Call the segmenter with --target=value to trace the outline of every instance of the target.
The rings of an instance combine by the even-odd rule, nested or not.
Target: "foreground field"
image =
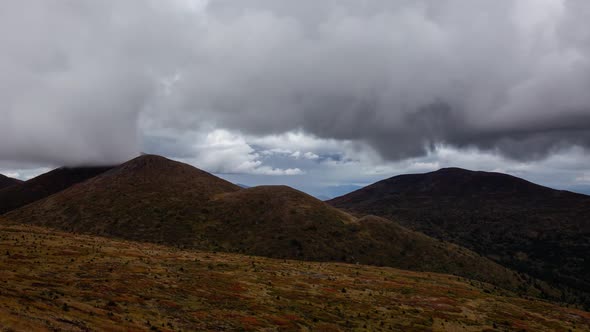
[[[63,233],[35,227],[0,225],[0,330],[10,331],[33,330],[152,330],[156,331],[231,330],[375,331],[386,330],[421,331],[425,330],[472,331],[488,330],[569,331],[590,331],[590,313],[537,300],[522,299],[488,285],[453,276],[347,264],[288,261],[240,255],[187,251],[154,245]]]

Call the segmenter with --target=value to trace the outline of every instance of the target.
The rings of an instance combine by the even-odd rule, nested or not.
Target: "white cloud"
[[[307,178],[293,176],[288,181],[306,186],[363,183],[406,172],[422,172],[448,166],[504,171],[554,186],[566,186],[585,179],[590,163],[587,150],[575,146],[590,146],[590,34],[587,26],[590,2],[581,0],[504,0],[476,2],[472,0],[376,0],[372,1],[258,0],[91,1],[21,0],[0,2],[0,159],[51,165],[118,162],[138,154],[141,148],[137,138],[145,143],[144,150],[183,160],[216,173],[241,173],[250,176],[274,175],[274,180],[305,173]],[[1,168],[25,178],[34,172],[21,164]],[[501,157],[502,153],[520,161]]]
[[[260,146],[270,151],[275,151],[279,153],[283,152],[288,153],[293,153],[301,151],[326,152],[342,149],[343,146],[352,144],[352,142],[346,140],[326,139],[319,138],[313,135],[304,132],[300,130],[293,131],[288,131],[280,134],[256,136],[250,135],[245,136],[249,143]]]
[[[188,163],[236,182],[249,185],[270,184],[286,184],[307,192],[325,195],[326,188],[341,187],[345,190],[355,189],[352,185],[363,186],[379,180],[400,174],[429,172],[444,167],[461,167],[474,170],[498,171],[515,175],[548,186],[564,189],[590,184],[590,157],[580,148],[573,148],[559,152],[544,160],[532,162],[514,161],[490,152],[482,152],[475,149],[462,149],[441,145],[436,146],[425,156],[395,162],[383,160],[377,152],[368,147],[360,147],[347,141],[323,140],[299,132],[265,137],[253,137],[229,130],[205,128],[202,132],[189,131],[182,134],[152,128],[150,134],[156,137],[146,148],[148,153],[157,153]],[[41,169],[33,165],[24,170],[5,164],[0,173],[14,175],[24,180],[50,169],[46,168]],[[298,149],[285,149],[291,146]]]
[[[157,151],[148,151],[146,152],[161,153],[159,149],[166,151],[172,146],[176,152],[172,157],[178,160],[189,163],[199,168],[215,173],[233,173],[267,175],[275,176],[280,175],[299,175],[305,172],[298,168],[279,168],[264,164],[264,158],[265,154],[257,152],[245,139],[241,134],[221,129],[214,129],[209,131],[199,132],[190,131],[183,134],[171,133],[167,130],[155,130],[150,134],[158,136],[155,142],[156,146],[148,147]],[[167,139],[171,140],[167,146],[162,147],[156,145]]]
[[[310,160],[316,160],[320,158],[318,155],[312,152],[306,152],[301,156],[304,158]]]
[[[20,179],[21,177],[21,176],[20,172],[16,171],[7,171],[5,172],[0,172],[0,174],[4,174],[2,175],[13,178]]]
[[[47,172],[53,168],[45,167],[33,167],[31,168],[0,168],[0,174],[13,178],[19,179],[25,181]]]

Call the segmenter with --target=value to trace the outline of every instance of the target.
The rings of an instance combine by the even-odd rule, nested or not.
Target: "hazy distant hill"
[[[455,168],[449,168],[430,173],[405,175],[390,178],[330,201],[331,205],[362,214],[373,214],[396,220],[406,226],[437,238],[447,240],[467,247],[514,269],[525,272],[560,285],[565,285],[584,292],[571,295],[590,304],[590,215],[590,197],[565,191],[554,190],[511,176],[498,173],[476,172]]]
[[[0,330],[7,331],[338,331],[590,331],[590,313],[537,300],[521,298],[487,284],[443,274],[404,271],[390,268],[336,263],[322,263],[272,259],[243,255],[179,250],[175,248],[58,232],[31,226],[8,226],[0,222],[0,281]]]
[[[532,284],[505,268],[466,249],[406,229],[391,221],[375,217],[356,218],[308,195],[285,186],[266,186],[244,189],[191,166],[156,156],[147,155],[139,157],[89,180],[22,208],[8,213],[5,217],[13,221],[53,227],[69,231],[87,233],[201,249],[245,253],[271,257],[323,261],[339,261],[391,266],[409,269],[452,273],[494,283],[506,288],[527,290],[532,294],[539,291],[528,287]]]
[[[0,175],[0,190],[4,188],[12,186],[18,184],[22,183],[22,181],[5,176],[1,174]]]
[[[63,167],[51,171],[24,182],[17,186],[13,186],[0,189],[0,214],[10,211],[51,195],[69,187],[77,183],[84,181],[110,169],[112,167],[85,167],[71,168]]]

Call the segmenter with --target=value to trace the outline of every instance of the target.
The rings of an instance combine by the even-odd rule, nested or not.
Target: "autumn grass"
[[[535,331],[590,331],[590,313],[563,307],[538,300],[520,298],[489,285],[449,275],[413,272],[388,268],[335,263],[317,263],[273,259],[242,255],[189,251],[154,245],[58,232],[36,227],[0,225],[0,330],[8,331],[99,330],[126,331],[148,330],[159,331],[231,330],[246,331],[397,331],[450,330],[477,331],[499,329]]]

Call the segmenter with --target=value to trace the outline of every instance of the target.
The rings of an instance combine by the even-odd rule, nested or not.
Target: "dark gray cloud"
[[[590,3],[584,0],[473,1],[469,0],[325,1],[249,0],[103,1],[25,0],[0,4],[0,118],[0,158],[63,163],[113,162],[137,154],[141,148],[138,137],[155,128],[181,132],[208,126],[238,130],[255,137],[300,129],[317,137],[368,143],[387,159],[394,160],[426,155],[428,150],[440,144],[462,148],[474,147],[525,160],[542,158],[551,152],[576,145],[590,146],[590,34],[586,22],[590,14]],[[149,146],[167,147],[149,138]]]

